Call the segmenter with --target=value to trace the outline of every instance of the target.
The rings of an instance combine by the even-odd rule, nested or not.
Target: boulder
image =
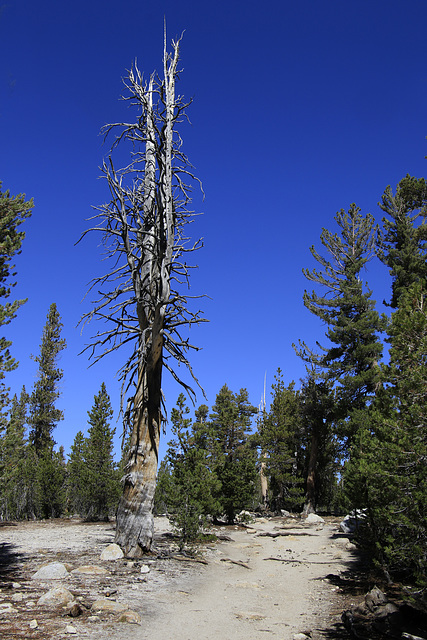
[[[113,561],[124,558],[124,554],[121,548],[117,544],[113,543],[107,546],[102,552],[100,556],[101,560],[109,561]]]
[[[361,520],[366,517],[365,510],[356,510],[348,514],[347,514],[339,526],[341,531],[346,534],[350,534],[355,533],[358,527]]]
[[[39,598],[37,604],[41,606],[53,606],[66,605],[74,601],[74,597],[69,590],[62,586],[58,586],[51,589],[49,591]]]
[[[314,513],[310,513],[305,519],[305,523],[310,524],[323,524],[325,521],[322,517]]]
[[[69,577],[69,573],[65,565],[61,563],[57,562],[53,562],[48,564],[41,567],[32,577],[33,580],[57,580]]]

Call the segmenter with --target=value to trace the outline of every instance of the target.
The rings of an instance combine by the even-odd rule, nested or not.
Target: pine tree
[[[63,512],[65,497],[65,482],[66,476],[63,455],[54,451],[55,442],[52,433],[58,422],[63,419],[63,412],[56,407],[56,402],[60,395],[58,386],[64,372],[56,366],[59,354],[66,346],[65,340],[60,337],[62,326],[60,316],[54,302],[49,309],[46,323],[43,330],[40,348],[40,354],[33,359],[38,363],[38,378],[29,399],[29,415],[28,422],[30,429],[29,437],[30,447],[27,468],[27,475],[35,482],[32,486],[32,495],[29,500],[29,505],[34,506],[35,515],[46,518],[59,516]]]
[[[25,194],[20,194],[16,196],[11,196],[9,191],[1,192],[2,183],[0,181],[0,299],[6,299],[10,297],[12,288],[17,284],[10,279],[16,275],[14,271],[15,267],[10,263],[13,256],[20,253],[22,242],[25,236],[24,232],[19,230],[20,225],[31,215],[31,210],[34,205],[32,200],[25,202]],[[2,337],[0,341],[0,380],[4,378],[4,373],[15,369],[17,365],[9,350],[11,342]],[[0,304],[0,326],[7,325],[14,319],[19,308],[27,300],[16,300],[5,304]]]
[[[257,482],[255,461],[255,451],[250,445],[249,440],[252,417],[257,413],[257,409],[249,403],[247,389],[242,389],[236,395],[225,384],[216,396],[216,401],[212,408],[208,426],[209,447],[213,470],[220,481],[221,488],[217,498],[220,504],[221,512],[225,514],[228,522],[233,522],[236,514],[240,510],[252,507],[255,499]]]
[[[206,523],[206,516],[217,513],[220,507],[215,497],[219,490],[220,484],[215,472],[211,469],[208,451],[201,446],[200,432],[188,417],[189,410],[185,403],[185,395],[179,394],[176,407],[171,412],[172,432],[176,439],[169,442],[165,461],[159,481],[156,502],[162,500],[171,516],[172,521],[177,529],[182,547],[188,542],[199,538]]]
[[[86,506],[86,516],[93,520],[103,519],[107,521],[111,512],[117,505],[120,493],[120,486],[118,480],[116,465],[113,458],[113,438],[116,430],[110,427],[110,421],[113,415],[110,399],[106,389],[105,383],[101,383],[100,392],[94,397],[94,404],[88,416],[89,429],[85,447],[83,449],[85,465],[85,470],[84,474],[85,480],[84,494]]]
[[[23,387],[19,399],[15,395],[12,400],[10,415],[4,436],[0,439],[0,479],[1,483],[0,494],[0,519],[20,519],[26,515],[26,501],[29,488],[27,485],[25,472],[26,452],[25,430],[28,395]]]
[[[283,375],[279,367],[275,377],[275,382],[272,386],[272,399],[269,411],[265,411],[263,415],[258,422],[258,430],[256,438],[256,443],[261,452],[263,467],[263,472],[267,479],[268,488],[267,497],[267,505],[270,510],[278,512],[282,509],[295,509],[301,506],[303,499],[303,475],[304,453],[302,449],[302,428],[300,410],[299,392],[295,390],[295,383],[291,382],[286,388],[283,379]]]
[[[68,509],[71,513],[84,514],[85,510],[85,492],[87,480],[86,475],[85,452],[86,454],[86,441],[83,432],[79,431],[76,435],[72,446],[67,467],[68,472],[67,491],[67,501]]]
[[[389,185],[383,194],[380,207],[389,217],[383,218],[384,232],[379,248],[378,254],[381,261],[389,267],[389,271],[392,278],[392,293],[390,305],[393,309],[397,308],[401,294],[407,291],[413,283],[427,280],[427,270],[426,257],[427,225],[425,221],[427,210],[427,184],[424,178],[417,179],[408,175],[398,183],[394,196]]]
[[[311,253],[323,269],[303,270],[305,276],[322,287],[324,294],[319,296],[315,291],[304,293],[304,305],[329,326],[326,335],[331,345],[322,349],[323,353],[317,357],[303,344],[299,354],[309,362],[319,365],[324,369],[326,379],[337,384],[336,393],[336,419],[341,418],[342,435],[347,454],[353,443],[357,426],[350,417],[355,409],[363,409],[374,394],[379,381],[379,361],[382,355],[382,345],[378,335],[385,330],[386,317],[380,317],[371,298],[372,293],[361,280],[360,273],[374,254],[378,229],[371,215],[362,216],[359,208],[352,204],[348,212],[341,210],[334,217],[341,230],[340,236],[323,229],[321,235],[321,241],[329,256],[323,257],[312,246]]]
[[[59,354],[66,346],[65,340],[60,337],[62,326],[60,316],[55,303],[51,304],[43,332],[39,355],[33,358],[39,364],[38,379],[29,400],[30,412],[29,418],[30,432],[30,441],[38,457],[42,456],[47,451],[52,450],[55,443],[53,439],[52,432],[59,421],[63,419],[63,412],[56,407],[56,402],[60,395],[58,385],[63,376],[63,371],[57,367],[57,361]]]

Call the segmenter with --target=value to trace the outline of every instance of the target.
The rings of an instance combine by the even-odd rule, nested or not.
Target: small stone
[[[293,635],[293,640],[309,640],[309,636],[304,633],[298,633]]]
[[[120,613],[127,610],[128,608],[127,606],[122,604],[115,601],[109,600],[106,598],[101,598],[93,603],[92,608],[93,611],[104,611],[109,612]]]
[[[81,615],[83,611],[82,607],[77,603],[76,602],[72,604],[68,611],[68,615],[75,618]]]
[[[69,634],[77,634],[77,629],[71,625],[67,625],[65,629],[65,632]]]
[[[13,602],[22,602],[24,598],[24,596],[22,592],[19,592],[12,594],[11,598]]]
[[[85,565],[75,569],[70,573],[75,574],[84,574],[99,575],[103,575],[108,574],[108,572],[105,568],[94,565]]]
[[[123,622],[131,624],[140,624],[141,622],[141,618],[138,613],[132,610],[128,610],[120,614],[118,618],[118,622]]]
[[[255,612],[248,611],[246,612],[238,612],[235,614],[237,618],[243,619],[254,620],[262,620],[266,618],[266,616],[262,614]]]
[[[133,568],[135,566],[135,562],[133,561],[128,561],[126,564],[129,568]]]
[[[33,580],[40,580],[61,579],[69,577],[69,573],[67,569],[64,564],[58,562],[55,562],[42,566],[32,577]]]
[[[42,606],[53,606],[66,605],[74,601],[74,597],[69,590],[62,586],[58,586],[49,590],[49,591],[39,598],[37,605]]]
[[[34,619],[30,621],[29,626],[32,629],[36,629],[38,627],[38,623],[36,619]]]
[[[88,616],[87,620],[90,622],[98,622],[100,621],[100,617],[96,615],[91,615],[93,616]]]
[[[148,565],[144,564],[142,565],[141,566],[140,571],[142,574],[146,574],[150,572],[150,567]]]
[[[27,609],[28,608],[33,608],[37,605],[36,604],[33,600],[30,600],[26,602]]]
[[[17,589],[21,588],[21,584],[17,582],[13,582],[12,584],[12,588]]]
[[[102,552],[100,556],[101,560],[111,561],[121,559],[125,556],[121,548],[116,544],[114,543],[107,546]]]

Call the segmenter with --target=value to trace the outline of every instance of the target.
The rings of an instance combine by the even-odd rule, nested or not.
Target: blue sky
[[[69,346],[60,358],[64,374],[60,404],[66,418],[55,431],[54,438],[68,450],[78,429],[86,430],[87,412],[104,380],[117,413],[120,389],[115,374],[121,363],[120,355],[88,369],[87,357],[78,355],[96,328],[76,329],[79,318],[89,307],[90,297],[82,302],[90,280],[104,271],[98,237],[89,237],[75,247],[93,207],[109,198],[98,167],[109,150],[98,133],[103,124],[130,118],[127,105],[118,99],[122,92],[121,80],[135,59],[146,75],[161,67],[164,15],[167,20],[168,40],[186,31],[182,42],[182,69],[179,92],[194,100],[189,112],[191,124],[183,127],[184,149],[204,185],[205,201],[196,193],[194,208],[205,213],[193,222],[192,237],[203,237],[205,246],[194,258],[199,268],[192,276],[191,293],[209,295],[200,304],[210,322],[190,331],[192,341],[203,349],[190,358],[211,405],[224,382],[234,391],[246,386],[252,403],[259,404],[266,374],[268,391],[278,366],[283,370],[286,383],[304,376],[304,368],[290,345],[301,338],[313,344],[326,330],[303,306],[302,295],[306,285],[301,269],[314,266],[308,247],[318,245],[322,227],[333,229],[335,212],[354,203],[381,220],[378,202],[387,184],[394,186],[407,172],[418,177],[426,176],[427,134],[427,55],[425,33],[427,6],[425,0],[384,0],[349,2],[326,0],[254,2],[250,0],[209,3],[197,1],[90,0],[68,3],[49,0],[7,0],[0,10],[0,180],[13,194],[24,192],[35,200],[34,216],[24,225],[27,236],[17,262],[16,296],[29,299],[7,332],[21,366],[7,378],[13,392],[32,388],[37,370],[29,354],[37,354],[49,304],[56,302],[64,324],[63,334]],[[390,282],[385,268],[372,262],[366,275],[378,303],[389,296]],[[166,374],[163,385],[169,411],[181,390]]]

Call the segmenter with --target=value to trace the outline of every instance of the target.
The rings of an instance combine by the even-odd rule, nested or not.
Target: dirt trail
[[[266,522],[257,522],[252,529],[228,531],[233,541],[220,543],[208,554],[209,564],[193,584],[171,593],[161,605],[161,615],[156,616],[134,637],[140,639],[163,640],[168,637],[177,640],[210,640],[220,637],[230,639],[254,639],[262,637],[292,639],[295,633],[310,632],[312,640],[321,636],[321,629],[329,628],[338,620],[331,614],[337,597],[336,588],[325,577],[346,570],[352,559],[352,550],[346,547],[347,539],[337,536],[337,524],[300,528],[289,525],[284,530],[281,522],[271,520]],[[287,534],[274,537],[264,536],[265,532]]]
[[[0,637],[7,639],[22,637],[40,640],[57,640],[73,637],[89,640],[226,640],[256,640],[263,637],[293,640],[294,634],[308,632],[312,640],[329,637],[326,631],[336,624],[344,607],[341,595],[328,577],[347,571],[354,557],[355,549],[338,530],[338,522],[328,518],[324,524],[306,525],[298,518],[258,519],[248,527],[226,527],[217,532],[228,536],[230,540],[211,544],[204,548],[205,565],[171,557],[174,544],[168,533],[170,526],[166,518],[156,519],[155,551],[158,555],[135,561],[102,562],[99,554],[114,538],[113,524],[87,524],[76,521],[56,521],[20,523],[17,527],[0,527],[0,561],[0,607],[4,613],[0,617]],[[103,576],[70,574],[63,582],[85,609],[80,617],[70,619],[63,609],[46,609],[37,604],[38,598],[59,582],[55,581],[37,583],[30,578],[41,565],[52,560],[67,563],[72,568],[89,564],[102,565],[106,570]],[[130,609],[140,616],[140,625],[118,622],[114,613],[92,615],[91,604],[103,596]],[[65,630],[70,623],[76,629],[72,637]],[[30,624],[35,618],[39,626],[30,632]],[[141,564],[146,564],[150,572],[141,572]],[[14,606],[6,616],[8,601]]]

